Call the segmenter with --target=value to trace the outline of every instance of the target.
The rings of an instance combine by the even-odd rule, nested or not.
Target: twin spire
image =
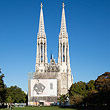
[[[42,68],[42,70],[47,63],[48,63],[47,58],[47,44],[45,30],[44,23],[43,10],[43,6],[41,2],[40,18],[39,23],[39,28],[37,38],[37,49],[36,64],[36,69],[38,66],[39,65],[43,66]],[[62,7],[62,11],[61,26],[59,36],[59,46],[58,50],[59,48],[58,53],[58,64],[65,65],[67,66],[68,63],[68,65],[70,64],[69,61],[69,51],[68,36],[66,26],[66,20],[65,16],[64,3],[63,3]],[[37,71],[37,69],[35,70]],[[69,69],[69,66],[68,67]]]
[[[38,35],[43,36],[45,36],[45,29],[44,24],[43,11],[42,6],[43,8],[42,2],[41,5],[40,15],[39,26],[39,30]],[[63,2],[62,8],[63,6],[62,11],[62,15],[61,22],[61,26],[60,33],[63,34],[67,33],[66,24],[65,13],[64,6],[65,6]]]
[[[43,11],[42,6],[43,8],[42,2],[41,5],[40,15],[39,26],[39,30],[38,35],[42,37],[45,36],[45,29],[44,24]]]
[[[65,13],[64,6],[65,6],[63,2],[62,8],[63,6],[62,10],[62,14],[61,23],[61,27],[60,32],[62,35],[66,33],[67,33],[66,24]]]

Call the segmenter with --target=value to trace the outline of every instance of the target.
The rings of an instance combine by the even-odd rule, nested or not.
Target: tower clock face
[[[40,84],[39,82],[35,84],[33,89],[35,90],[37,94],[42,94],[45,89],[45,87],[41,82]]]

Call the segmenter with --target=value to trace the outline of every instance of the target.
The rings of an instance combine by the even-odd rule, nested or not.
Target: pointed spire
[[[62,8],[63,6],[62,11],[62,15],[61,22],[61,26],[60,33],[64,34],[67,33],[66,24],[65,13],[64,6],[65,6],[63,1]]]
[[[40,15],[39,26],[39,30],[38,35],[43,36],[45,36],[45,29],[44,24],[43,11],[42,7],[43,7],[42,3],[41,1],[41,6]]]

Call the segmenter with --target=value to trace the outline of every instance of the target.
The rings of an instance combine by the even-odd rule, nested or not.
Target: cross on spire
[[[43,6],[41,1],[41,5],[40,5],[42,9]]]
[[[64,1],[62,5],[64,9],[65,4],[64,6]]]

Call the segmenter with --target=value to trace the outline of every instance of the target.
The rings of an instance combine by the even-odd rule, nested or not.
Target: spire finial
[[[44,21],[43,14],[43,9],[42,8],[43,6],[41,1],[41,6],[40,15],[39,26],[39,30],[38,34],[42,35],[46,35],[45,34]]]
[[[62,12],[61,25],[60,33],[62,34],[66,34],[67,32],[66,28],[66,24],[65,11],[64,6],[65,6],[63,1],[62,8]]]
[[[65,4],[64,6],[64,1],[62,5],[64,9]]]
[[[41,1],[41,3],[41,9],[43,6]]]

